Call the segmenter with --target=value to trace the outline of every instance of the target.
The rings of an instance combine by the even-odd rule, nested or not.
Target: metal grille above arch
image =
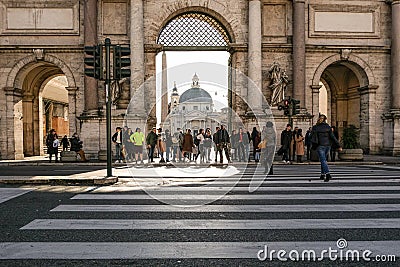
[[[157,43],[163,45],[165,50],[227,50],[228,44],[232,42],[231,38],[228,34],[228,32],[224,26],[214,18],[206,14],[198,12],[188,12],[179,15],[170,20],[161,31],[158,38]]]

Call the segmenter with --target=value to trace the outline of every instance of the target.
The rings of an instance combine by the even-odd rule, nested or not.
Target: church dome
[[[183,93],[180,97],[179,101],[180,103],[189,102],[203,102],[212,103],[212,99],[209,93],[203,89],[201,88],[191,88]]]
[[[200,102],[213,103],[212,98],[208,92],[200,87],[198,82],[199,82],[198,76],[195,74],[192,80],[193,82],[192,86],[193,87],[188,90],[187,90],[180,96],[179,101],[180,103],[189,102]]]

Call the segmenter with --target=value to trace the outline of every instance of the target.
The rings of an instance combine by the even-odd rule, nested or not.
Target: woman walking
[[[327,156],[330,150],[332,142],[337,145],[338,151],[342,150],[338,141],[334,135],[329,124],[326,123],[327,118],[324,114],[320,114],[316,125],[312,127],[311,142],[315,148],[316,146],[319,157],[321,165],[321,174],[320,179],[322,179],[327,183],[332,177],[329,171],[329,168],[327,162]]]

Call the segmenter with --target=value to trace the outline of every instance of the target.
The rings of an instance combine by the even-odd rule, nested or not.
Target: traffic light
[[[84,69],[84,73],[86,76],[93,77],[97,79],[102,80],[103,78],[103,54],[102,47],[101,45],[97,45],[95,46],[85,46],[84,49],[86,56],[84,59],[84,64],[87,65]]]
[[[299,114],[300,112],[300,100],[295,99],[291,99],[292,103],[292,114],[295,115]]]
[[[120,80],[124,78],[127,78],[131,76],[131,72],[130,67],[131,63],[130,56],[130,47],[114,46],[113,57],[114,57],[113,66],[113,79],[116,80]],[[125,68],[125,67],[129,67],[130,68]]]
[[[282,100],[280,104],[278,106],[278,110],[284,110],[284,115],[289,116],[290,114],[290,106],[291,102],[290,99],[286,99]]]

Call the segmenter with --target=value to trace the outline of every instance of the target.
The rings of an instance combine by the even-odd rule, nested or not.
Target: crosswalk
[[[74,195],[67,203],[60,204],[51,209],[47,218],[36,218],[18,230],[49,235],[49,240],[0,243],[0,259],[95,259],[100,260],[121,259],[152,260],[169,259],[191,259],[195,260],[218,259],[246,259],[253,263],[260,263],[270,256],[277,261],[281,260],[277,253],[267,254],[266,248],[276,251],[314,251],[324,260],[331,260],[328,254],[319,254],[325,249],[331,248],[344,253],[348,250],[364,252],[369,250],[373,261],[379,256],[385,256],[387,260],[395,261],[392,257],[400,257],[400,168],[387,170],[377,168],[336,166],[332,168],[333,180],[329,183],[319,180],[319,166],[276,166],[275,175],[265,178],[261,170],[248,168],[230,177],[169,178],[167,183],[158,186],[150,185],[147,189],[140,185],[140,179],[111,186],[98,187],[89,192]],[[248,191],[252,180],[260,181],[261,185],[253,194]]]

